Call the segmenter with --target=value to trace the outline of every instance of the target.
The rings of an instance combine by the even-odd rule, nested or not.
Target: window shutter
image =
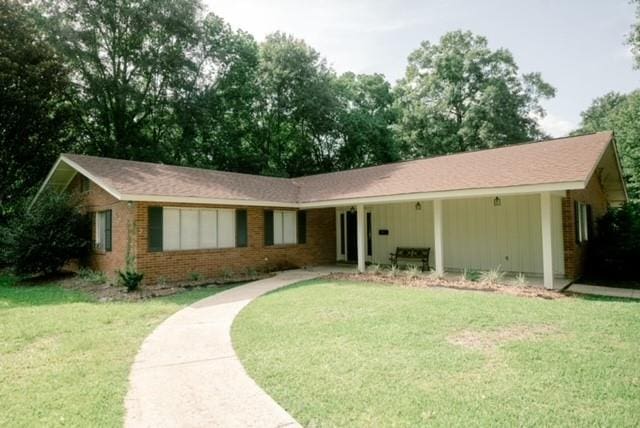
[[[148,250],[151,252],[158,252],[163,250],[163,207],[148,207]]]
[[[273,245],[274,239],[273,210],[264,210],[264,242],[266,246]]]
[[[297,213],[297,240],[298,244],[306,244],[307,232],[307,212],[303,210],[299,210]]]
[[[590,240],[593,238],[593,229],[592,206],[590,205],[586,205],[587,215],[587,239]]]
[[[241,209],[243,210],[236,210],[236,247],[246,247],[248,243],[247,228],[247,210]]]
[[[341,212],[340,217],[340,254],[343,255],[345,254],[345,238],[346,240],[345,233],[345,214]]]
[[[105,251],[111,251],[112,249],[112,210],[109,210],[105,211]]]
[[[580,209],[578,201],[574,201],[574,223],[575,241],[576,243],[580,243]]]

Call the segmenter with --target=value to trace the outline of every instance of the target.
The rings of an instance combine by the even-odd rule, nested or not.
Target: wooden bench
[[[422,271],[428,270],[429,266],[429,261],[430,247],[423,248],[417,247],[397,247],[395,253],[391,253],[389,258],[392,265],[397,265],[398,259],[407,260],[420,260],[422,263]]]

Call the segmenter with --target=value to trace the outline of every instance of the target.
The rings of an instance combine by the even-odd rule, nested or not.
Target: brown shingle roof
[[[599,133],[430,158],[292,179],[259,176],[79,155],[62,155],[84,169],[106,186],[122,195],[139,195],[288,203],[301,203],[419,193],[575,182],[586,183],[613,137],[611,132]]]

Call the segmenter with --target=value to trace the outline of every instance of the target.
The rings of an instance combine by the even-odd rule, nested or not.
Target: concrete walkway
[[[233,320],[243,307],[257,297],[267,292],[303,280],[310,279],[329,273],[329,269],[319,269],[312,271],[296,270],[279,273],[274,277],[231,289],[202,300],[176,313],[161,324],[144,342],[132,366],[129,378],[129,390],[125,400],[126,410],[125,427],[298,427],[298,423],[249,377],[235,354],[231,341],[230,330]]]
[[[629,289],[599,286],[582,284],[573,284],[566,290],[568,291],[581,294],[586,294],[604,296],[623,298],[635,298],[640,299],[640,290]]]

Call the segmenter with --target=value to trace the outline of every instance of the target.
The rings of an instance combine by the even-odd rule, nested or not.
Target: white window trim
[[[236,231],[236,210],[227,208],[203,208],[187,207],[163,206],[163,242],[164,240],[164,213],[166,209],[178,210],[178,248],[163,248],[163,251],[171,252],[172,251],[192,251],[205,250],[226,249],[237,248],[237,244],[235,235]],[[198,213],[197,218],[197,229],[198,242],[196,248],[182,248],[182,211],[195,211]],[[216,212],[216,223],[215,246],[202,246],[202,233],[201,229],[202,219],[202,212]],[[220,221],[219,219],[221,210],[222,211],[232,212],[231,220],[232,238],[233,243],[229,246],[220,246]]]

